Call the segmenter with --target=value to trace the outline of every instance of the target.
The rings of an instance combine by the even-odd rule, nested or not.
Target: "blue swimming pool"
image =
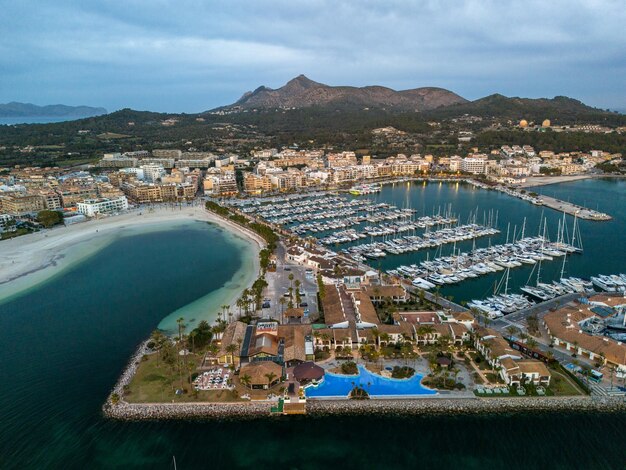
[[[310,386],[305,389],[305,393],[307,397],[314,398],[347,397],[352,389],[357,385],[365,389],[371,397],[402,397],[424,395],[433,395],[437,393],[435,390],[428,389],[421,385],[422,376],[417,374],[408,379],[395,379],[387,378],[372,373],[362,366],[358,366],[359,371],[359,375],[349,376],[327,373],[324,375],[324,379],[318,386]]]

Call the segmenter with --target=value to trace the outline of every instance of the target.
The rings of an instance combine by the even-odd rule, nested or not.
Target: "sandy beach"
[[[122,215],[103,218],[65,227],[59,227],[0,242],[0,301],[46,280],[105,246],[123,231],[139,227],[146,228],[151,225],[158,226],[174,221],[205,221],[214,223],[252,242],[256,253],[265,245],[264,240],[256,234],[207,211],[203,207],[159,208],[152,210],[133,211]],[[259,273],[258,255],[254,261],[255,276]]]
[[[523,188],[528,188],[547,185],[570,182],[575,181],[592,178],[595,176],[590,174],[586,174],[584,175],[575,175],[567,176],[569,175],[559,176],[548,176],[528,177],[525,183],[518,185]]]

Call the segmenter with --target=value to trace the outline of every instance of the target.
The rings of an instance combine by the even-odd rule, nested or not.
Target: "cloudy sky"
[[[334,85],[361,85],[378,84],[400,89],[428,86],[445,87],[471,100],[496,92],[511,96],[537,97],[566,95],[603,108],[626,109],[626,8],[624,0],[542,0],[358,1],[322,0],[304,1],[98,0],[0,0],[0,102],[15,101],[103,106],[110,111],[122,108],[176,112],[197,112],[235,101],[242,93],[263,84],[275,88],[301,73],[316,81]]]

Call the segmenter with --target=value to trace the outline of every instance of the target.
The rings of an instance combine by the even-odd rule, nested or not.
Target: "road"
[[[263,309],[264,316],[280,320],[282,307],[280,301],[288,291],[292,283],[289,279],[289,275],[293,274],[293,283],[298,279],[301,283],[300,291],[304,293],[301,300],[307,303],[307,308],[309,311],[309,317],[316,318],[318,313],[317,294],[317,282],[315,277],[307,278],[306,273],[306,267],[294,263],[290,263],[286,260],[285,253],[285,248],[283,244],[279,243],[275,252],[277,259],[276,271],[267,273],[266,278],[268,282],[268,286],[265,293],[266,298],[270,299],[270,308]],[[302,320],[307,323],[307,318]]]

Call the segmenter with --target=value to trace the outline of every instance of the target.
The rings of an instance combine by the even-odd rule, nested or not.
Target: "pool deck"
[[[349,395],[353,388],[358,385],[377,388],[386,385],[404,386],[419,389],[412,393],[380,393],[372,392],[368,388],[368,396],[372,399],[416,399],[435,396],[440,393],[421,384],[423,376],[417,373],[413,377],[405,379],[400,379],[388,378],[371,372],[361,365],[358,366],[359,371],[359,375],[349,375],[337,374],[326,372],[325,377],[318,385],[308,385],[305,389],[305,393],[307,400],[326,400],[349,399]],[[320,387],[345,386],[349,387],[346,394],[308,395],[307,391],[317,391]],[[339,383],[331,385],[329,379]]]

